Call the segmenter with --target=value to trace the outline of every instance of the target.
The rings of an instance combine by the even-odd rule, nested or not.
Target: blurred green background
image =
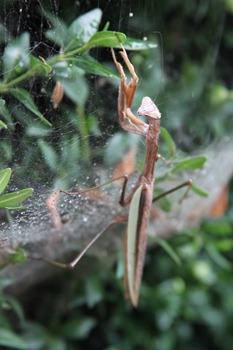
[[[0,348],[40,350],[104,349],[108,350],[149,349],[169,350],[174,349],[233,349],[232,245],[233,218],[231,183],[229,189],[229,208],[221,217],[205,220],[199,229],[188,229],[178,235],[169,238],[168,242],[180,260],[179,265],[159,246],[149,249],[146,257],[145,268],[138,309],[133,309],[123,298],[122,268],[121,257],[111,271],[105,269],[103,263],[87,257],[87,265],[95,266],[84,278],[77,278],[76,271],[61,272],[55,277],[33,288],[19,298],[13,297],[3,290],[12,281],[0,279]],[[0,3],[0,28],[1,80],[2,86],[27,71],[27,61],[23,52],[28,52],[27,31],[30,35],[30,53],[36,57],[42,56],[47,62],[59,53],[68,26],[79,16],[98,7],[103,11],[100,29],[109,21],[109,29],[125,33],[127,37],[157,42],[159,48],[139,51],[129,55],[140,78],[140,85],[135,101],[135,106],[140,104],[142,96],[148,95],[155,100],[162,114],[162,125],[168,129],[179,148],[186,152],[203,152],[214,142],[232,137],[233,84],[232,63],[233,29],[233,0],[195,1],[168,0],[161,3],[154,0],[144,1],[36,1],[15,1],[5,0]],[[0,162],[1,168],[12,167],[17,186],[70,188],[77,178],[86,185],[93,185],[92,180],[86,179],[91,169],[108,165],[107,156],[113,135],[120,132],[116,114],[118,81],[111,78],[109,71],[96,75],[88,70],[82,61],[84,69],[82,75],[78,69],[57,64],[49,77],[40,73],[20,82],[20,87],[31,93],[34,103],[31,109],[20,103],[20,99],[10,91],[2,91],[6,106],[1,105],[1,119],[9,128],[1,128],[1,149]],[[68,69],[72,70],[75,87],[67,86],[63,100],[58,108],[54,110],[50,100],[56,79],[64,79]],[[116,73],[108,48],[98,48],[91,51],[91,55],[107,69]],[[22,52],[23,63],[16,72],[5,57],[12,57],[12,47]],[[34,105],[52,126],[48,126],[42,119],[36,121]],[[124,149],[114,156],[121,159]],[[134,143],[130,137],[127,142]]]

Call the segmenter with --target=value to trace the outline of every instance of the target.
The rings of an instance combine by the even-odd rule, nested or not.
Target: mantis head
[[[150,97],[144,97],[142,100],[141,106],[139,108],[137,112],[138,115],[140,116],[144,116],[149,117],[155,119],[160,119],[161,117],[161,115],[157,107],[153,101],[152,101]]]

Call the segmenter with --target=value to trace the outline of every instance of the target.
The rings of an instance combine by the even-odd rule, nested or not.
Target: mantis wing
[[[143,184],[138,187],[138,188],[134,194],[130,205],[128,221],[128,226],[125,245],[125,279],[126,291],[133,305],[136,306],[138,302],[138,298],[142,275],[147,242],[147,230],[152,200],[151,193],[147,185]]]
[[[126,238],[125,257],[125,274],[126,288],[130,298],[133,303],[134,297],[134,290],[135,272],[135,268],[137,255],[136,246],[137,242],[138,220],[139,209],[142,190],[143,186],[141,184],[138,188],[134,194],[130,205],[128,222],[128,226]]]

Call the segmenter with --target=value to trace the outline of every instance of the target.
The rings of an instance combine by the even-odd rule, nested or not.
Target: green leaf
[[[158,243],[166,252],[172,259],[176,264],[180,266],[181,265],[181,261],[180,258],[169,244],[168,242],[162,239],[158,238],[156,240]]]
[[[25,341],[10,330],[2,328],[0,328],[0,345],[3,346],[16,349],[19,350],[27,350],[29,349],[28,346]]]
[[[101,31],[92,36],[91,38],[85,46],[88,49],[96,47],[119,47],[119,40],[122,44],[124,42],[126,38],[125,34],[119,32],[109,31]]]
[[[62,47],[64,46],[64,42],[67,31],[67,27],[65,23],[66,22],[63,22],[61,18],[59,18],[52,13],[43,9],[42,10],[43,15],[48,19],[48,21],[52,24],[53,28],[52,29],[48,29],[45,34],[46,38],[47,38],[52,41],[59,46]]]
[[[12,206],[15,210],[15,206],[20,203],[26,199],[33,193],[33,189],[31,188],[28,188],[18,191],[5,194],[0,196],[0,208],[5,208],[12,209]]]
[[[49,127],[39,122],[34,122],[36,123],[32,123],[27,127],[26,132],[26,134],[31,137],[41,137],[48,136],[52,131],[53,130]]]
[[[4,44],[4,45],[11,40],[12,40],[12,35],[6,27],[7,26],[2,25],[4,24],[2,22],[0,25],[0,42]]]
[[[47,30],[45,34],[46,38],[52,41],[57,45],[61,47],[64,45],[64,41],[65,35],[63,35],[67,33],[67,27],[63,22],[63,24],[59,31],[52,29]]]
[[[30,57],[29,53],[30,41],[29,33],[25,32],[19,37],[19,38],[15,40],[8,44],[8,45],[5,49],[3,57],[4,73],[6,81],[9,77],[10,77],[21,74],[27,69],[29,68],[30,64]]]
[[[11,114],[8,109],[5,103],[5,100],[1,99],[0,102],[1,100],[0,107],[0,115],[4,117],[6,121],[10,124],[13,124],[13,120]]]
[[[5,100],[4,99],[0,99],[0,111],[2,107],[5,106]]]
[[[87,117],[87,124],[88,130],[91,135],[98,136],[102,136],[101,131],[99,127],[98,121],[95,115],[89,114]]]
[[[10,258],[9,263],[15,264],[24,263],[26,261],[26,257],[25,250],[21,248],[17,248],[17,250],[13,253],[11,254]]]
[[[38,109],[30,95],[27,91],[21,88],[13,88],[15,89],[11,89],[11,93],[29,110],[37,116],[39,117],[40,121],[44,123],[46,125],[51,126],[51,123],[45,119]]]
[[[170,156],[173,156],[174,155],[176,150],[176,146],[169,132],[164,127],[160,127],[160,131],[161,135],[166,143],[166,145],[167,145]]]
[[[202,229],[207,233],[218,236],[225,236],[232,235],[232,224],[229,218],[223,216],[223,217],[218,218],[216,219],[206,220],[202,225]]]
[[[1,144],[2,162],[4,156],[4,160],[7,161],[7,162],[12,160],[12,154],[13,156],[12,144],[9,144],[9,142],[6,142],[2,141]]]
[[[192,185],[191,190],[195,192],[197,194],[203,197],[208,197],[208,192],[205,191],[199,187],[193,184]]]
[[[78,139],[76,135],[73,135],[73,137],[69,136],[69,138],[64,139],[61,154],[59,160],[60,163],[66,164],[67,167],[71,169],[73,169],[73,164],[78,163],[78,162],[80,159],[80,146],[79,137]],[[57,188],[61,188],[63,187],[59,187]]]
[[[41,71],[42,71],[47,75],[48,75],[52,72],[52,68],[45,60],[43,61],[37,58],[32,55],[30,57],[30,68],[36,71],[38,71],[38,67],[40,67]]]
[[[72,320],[67,322],[63,324],[62,331],[66,338],[73,339],[84,339],[88,337],[92,329],[96,324],[96,320],[94,318],[90,317],[85,317],[85,318],[81,320],[77,319]]]
[[[213,245],[206,245],[206,249],[209,255],[216,264],[223,269],[229,271],[231,270],[233,266],[232,265],[228,260],[224,258],[224,256],[219,253]]]
[[[233,247],[233,239],[220,239],[222,240],[217,240],[214,245],[215,245],[216,248],[220,251],[225,252],[223,253],[232,251]]]
[[[78,67],[82,69],[86,72],[88,73],[106,77],[114,78],[113,77],[119,78],[117,77],[119,76],[105,67],[91,56],[87,54],[83,55],[83,56],[72,59],[72,62],[75,62],[78,66]]]
[[[26,206],[8,206],[10,207],[7,206],[3,209],[11,210],[15,210],[13,211],[18,210],[19,211],[28,209],[28,207]]]
[[[7,125],[2,121],[0,119],[0,129],[3,128],[7,129]]]
[[[11,278],[5,278],[1,277],[0,282],[0,293],[3,294],[3,290],[13,284],[13,282]]]
[[[57,63],[56,62],[53,66],[54,74],[56,78],[56,79],[60,80],[61,78],[66,79],[74,79],[72,78],[77,77],[82,74],[83,74],[82,70],[81,70],[74,64],[72,64],[72,61],[68,62],[69,61],[62,61]]]
[[[93,276],[90,278],[88,278],[87,282],[86,280],[85,288],[86,302],[89,308],[92,308],[97,304],[103,299],[103,287],[101,283],[100,282],[99,276]]]
[[[190,157],[184,158],[180,161],[178,163],[178,165],[177,165],[173,168],[172,173],[176,174],[177,173],[186,170],[191,170],[198,169],[202,168],[207,159],[206,157],[202,156],[198,156],[194,157]]]
[[[0,194],[4,191],[8,184],[11,176],[12,172],[10,168],[7,168],[1,171],[0,172]]]
[[[217,279],[215,268],[214,270],[213,265],[210,260],[198,259],[200,260],[193,261],[192,266],[192,272],[193,276],[199,280],[201,282],[209,286],[212,285],[213,285],[217,282],[216,277]]]
[[[73,66],[71,71],[75,73],[69,78],[58,78],[61,83],[63,87],[65,94],[77,105],[84,105],[85,102],[88,97],[88,87],[86,79],[84,79],[83,74],[83,73],[79,74],[75,74],[78,72],[76,71],[82,72],[82,70],[78,69],[78,68]]]
[[[71,24],[66,33],[65,40],[65,49],[66,53],[69,50],[79,47],[88,42],[93,35],[97,32],[102,16],[102,12],[99,8],[92,10],[79,17]]]
[[[132,51],[141,50],[152,49],[158,47],[158,44],[154,42],[145,40],[136,39],[127,37],[123,44],[125,49],[128,50],[134,50]]]
[[[58,157],[56,153],[52,147],[46,142],[42,140],[39,140],[38,144],[39,144],[40,149],[43,155],[44,159],[46,163],[50,168],[52,171],[56,171],[57,167],[59,163]]]
[[[15,313],[18,318],[20,323],[23,323],[25,320],[23,307],[21,305],[19,301],[18,301],[13,297],[8,294],[7,297],[5,294],[4,296],[4,300],[7,304],[7,307],[11,309]]]

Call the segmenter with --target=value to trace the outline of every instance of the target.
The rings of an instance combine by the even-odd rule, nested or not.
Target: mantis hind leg
[[[43,261],[57,267],[67,269],[73,269],[89,249],[102,235],[104,233],[114,225],[118,223],[126,222],[128,217],[126,216],[121,216],[123,217],[118,217],[113,220],[107,225],[91,239],[88,243],[83,249],[71,262],[67,263],[63,263],[58,261],[46,259],[47,258],[40,258],[34,257],[29,255],[28,257],[29,259]]]
[[[166,196],[167,195],[172,193],[184,187],[187,187],[187,189],[182,197],[179,202],[182,202],[187,196],[192,186],[192,180],[188,180],[183,183],[167,191],[166,191],[159,195],[153,198],[153,202],[154,202]]]

